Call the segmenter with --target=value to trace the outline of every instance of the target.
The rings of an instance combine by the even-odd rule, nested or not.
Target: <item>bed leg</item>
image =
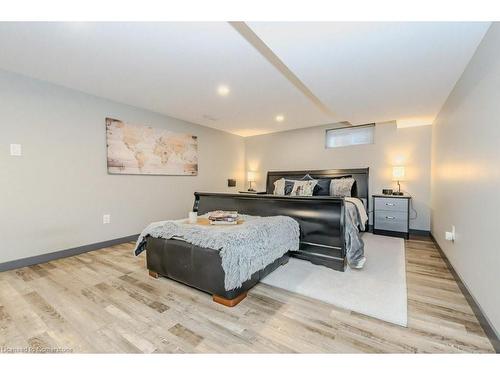
[[[247,292],[245,291],[236,297],[232,299],[227,299],[223,297],[214,294],[213,297],[213,301],[228,307],[233,307],[237,305],[239,303],[247,296]]]
[[[151,277],[156,279],[160,277],[160,276],[157,272],[150,270],[148,270],[149,274],[150,277],[151,275]]]

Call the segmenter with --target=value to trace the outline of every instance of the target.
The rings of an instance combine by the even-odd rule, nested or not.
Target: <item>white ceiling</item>
[[[227,22],[206,23],[0,23],[0,68],[58,84],[95,95],[244,136],[266,133],[342,121],[360,123],[419,118],[431,119],[435,117],[489,27],[489,23],[248,23],[251,28],[291,71],[333,114],[326,114],[295,86]],[[218,84],[227,84],[231,91],[227,97],[219,97],[216,92]],[[274,119],[277,114],[285,115],[285,121],[278,123]]]
[[[376,121],[386,121],[410,118],[425,118],[434,119],[477,48],[490,24],[486,23],[451,22],[361,23],[250,23],[249,25],[302,81],[329,107],[343,119],[359,124]]]

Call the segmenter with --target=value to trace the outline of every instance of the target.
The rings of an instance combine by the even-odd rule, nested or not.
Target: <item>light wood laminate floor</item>
[[[209,295],[164,278],[155,280],[149,277],[145,268],[145,256],[132,257],[132,244],[120,245],[35,266],[0,273],[0,350],[29,348],[36,351],[58,348],[81,352],[157,352],[174,353],[195,352],[226,353],[245,352],[266,353],[271,352],[384,353],[438,353],[493,352],[492,347],[436,248],[430,240],[411,240],[406,242],[408,298],[408,327],[404,328],[286,291],[261,284],[252,289],[246,299],[235,308],[227,308],[214,303]]]

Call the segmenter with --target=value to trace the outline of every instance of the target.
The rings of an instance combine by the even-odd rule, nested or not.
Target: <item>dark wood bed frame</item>
[[[345,176],[352,176],[356,181],[351,194],[364,200],[368,206],[369,200],[368,182],[369,174],[369,168],[356,169],[317,170],[295,171],[272,171],[267,173],[266,194],[203,193],[199,192],[195,193],[195,201],[193,210],[201,214],[216,210],[234,210],[244,214],[263,216],[285,215],[293,218],[299,222],[301,232],[300,237],[300,249],[289,254],[299,258],[340,271],[344,271],[346,266],[346,257],[344,235],[344,200],[338,197],[324,196],[301,197],[293,196],[281,196],[273,195],[275,181],[281,178],[298,180],[307,174],[316,179],[330,179]]]
[[[202,248],[179,240],[148,238],[146,246],[148,271],[152,277],[165,276],[209,293],[213,295],[213,301],[232,307],[244,299],[248,290],[254,286],[261,279],[281,265],[287,262],[290,255],[343,272],[346,265],[346,253],[344,237],[344,200],[339,197],[324,196],[296,197],[273,195],[274,182],[281,178],[300,179],[307,174],[316,179],[338,178],[344,176],[352,176],[356,181],[352,195],[363,199],[369,205],[368,192],[369,168],[356,169],[315,170],[297,171],[279,171],[267,172],[266,194],[203,193],[196,191],[193,209],[201,215],[214,210],[235,210],[243,214],[263,216],[285,215],[296,219],[300,226],[300,249],[285,255],[255,274],[238,289],[228,291],[224,289],[224,275],[218,250]]]

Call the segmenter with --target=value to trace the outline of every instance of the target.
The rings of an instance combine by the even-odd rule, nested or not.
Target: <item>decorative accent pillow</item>
[[[276,195],[285,195],[285,180],[286,179],[282,178],[277,180],[274,182],[274,189],[273,194]]]
[[[276,195],[298,195],[294,189],[295,183],[298,182],[304,182],[306,181],[298,180],[290,180],[283,178],[280,179],[275,181],[274,184],[274,189],[273,194]],[[317,180],[309,180],[312,181],[317,182]]]
[[[313,195],[316,196],[329,196],[330,194],[330,179],[315,179],[308,174],[307,174],[301,179],[304,180],[313,180],[317,181],[317,183],[314,188]]]
[[[330,191],[331,181],[330,179],[319,179],[314,189],[313,195],[316,196],[328,196],[330,195]]]
[[[351,195],[351,190],[355,180],[354,178],[350,177],[350,178],[331,179],[330,190],[330,194],[331,196],[335,196],[350,197]]]
[[[295,181],[290,195],[295,196],[312,196],[313,194],[314,188],[317,184],[317,180],[308,180],[306,181]]]
[[[284,193],[286,195],[290,195],[293,189],[293,188],[295,181],[296,180],[285,180],[285,184]]]

